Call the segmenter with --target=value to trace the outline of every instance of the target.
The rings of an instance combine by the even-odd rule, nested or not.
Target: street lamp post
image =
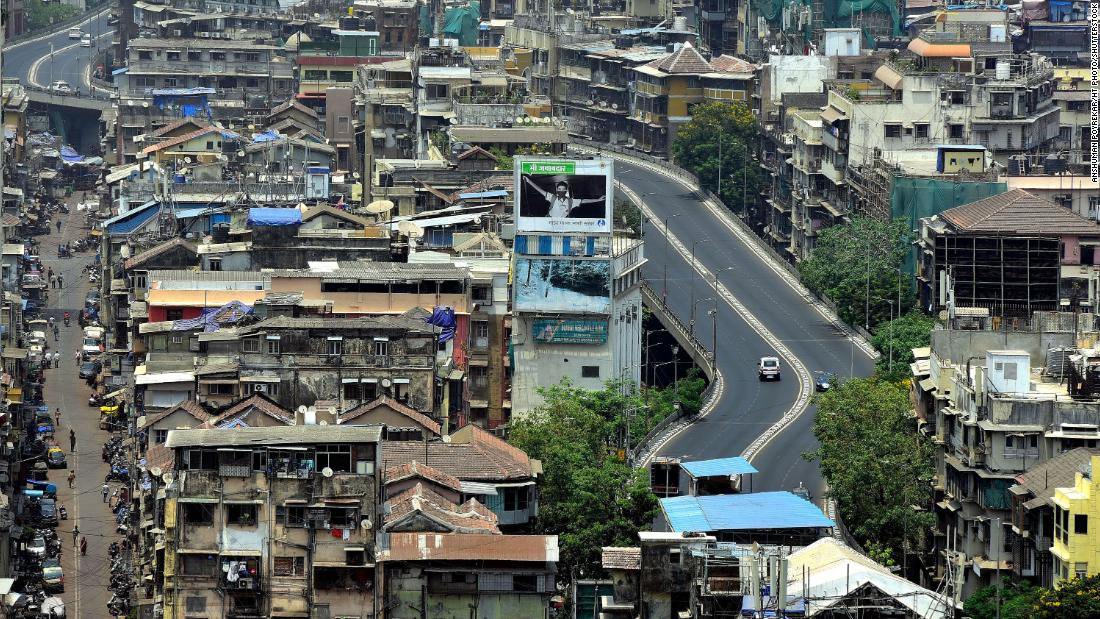
[[[691,300],[692,304],[689,327],[690,333],[694,338],[695,312],[695,293],[694,284],[696,269],[696,247],[698,244],[707,242],[710,239],[699,239],[694,241],[693,240],[691,255],[691,281],[690,285],[691,289]]]

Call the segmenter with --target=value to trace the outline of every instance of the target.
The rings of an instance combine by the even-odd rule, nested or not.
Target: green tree
[[[1008,578],[1003,578],[1000,595],[1000,619],[1029,619],[1033,616],[1034,606],[1038,601],[1039,595],[1043,590],[1025,581],[1014,581]],[[976,590],[964,603],[964,614],[972,619],[995,619],[997,615],[997,586],[993,584]]]
[[[829,492],[838,502],[842,518],[858,541],[865,544],[874,543],[878,554],[884,557],[900,557],[906,548],[919,548],[925,533],[934,525],[934,517],[929,511],[915,511],[912,506],[928,506],[932,497],[933,449],[931,442],[917,434],[911,420],[908,390],[898,385],[872,377],[844,381],[818,398],[813,432],[820,444],[807,458],[818,460],[830,488]]]
[[[1061,581],[1054,589],[1042,589],[1038,602],[1033,606],[1034,614],[1030,616],[1039,619],[1094,619],[1100,616],[1100,573],[1084,578],[1075,578]]]
[[[899,294],[901,313],[908,311],[915,304],[915,296],[904,275],[899,272],[908,250],[908,231],[903,221],[887,223],[875,219],[856,217],[848,224],[830,227],[823,230],[811,256],[799,265],[802,282],[813,292],[825,295],[836,304],[839,316],[848,323],[872,328],[898,314]]]
[[[911,349],[930,346],[931,332],[935,325],[935,319],[917,311],[913,311],[898,318],[880,325],[875,331],[871,343],[881,355],[876,364],[876,374],[884,380],[896,382],[905,380],[911,376],[909,365],[914,362]]]
[[[749,107],[743,103],[704,102],[694,106],[691,111],[692,119],[680,127],[671,147],[671,153],[675,162],[698,177],[703,187],[717,194],[727,206],[735,207],[755,198],[761,179],[760,167],[753,164],[751,155],[757,129],[755,120]],[[719,192],[719,174],[721,174],[721,191]]]
[[[644,469],[635,470],[618,455],[626,418],[641,406],[640,398],[612,382],[601,392],[579,389],[564,381],[561,385],[541,390],[545,404],[513,422],[509,441],[543,463],[544,476],[540,486],[539,514],[536,525],[538,532],[558,535],[560,551],[559,572],[562,576],[592,577],[600,573],[600,550],[603,546],[636,544],[636,531],[647,528],[657,511],[657,500],[649,488],[649,481]]]
[[[27,0],[25,5],[26,27],[28,32],[38,31],[47,28],[51,25],[65,20],[79,13],[79,9],[75,6],[53,2],[45,2],[41,0]]]

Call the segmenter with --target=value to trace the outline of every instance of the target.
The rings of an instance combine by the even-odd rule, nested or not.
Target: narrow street
[[[64,223],[59,234],[54,226],[49,236],[40,238],[40,251],[43,264],[62,276],[63,289],[50,288],[50,313],[60,327],[60,341],[53,344],[55,352],[60,350],[61,358],[59,368],[45,371],[44,397],[51,410],[62,409],[61,423],[55,434],[59,444],[66,450],[68,469],[51,469],[50,480],[58,486],[58,503],[68,508],[68,520],[60,521],[58,535],[64,547],[62,562],[65,578],[65,591],[62,597],[69,617],[101,617],[107,615],[106,605],[111,595],[107,587],[109,579],[108,545],[117,539],[113,515],[103,501],[101,489],[107,470],[101,456],[101,448],[108,436],[107,432],[99,429],[99,409],[87,405],[91,389],[78,375],[79,367],[73,353],[81,347],[82,333],[78,318],[90,285],[82,268],[94,259],[94,252],[75,253],[72,258],[56,258],[58,244],[80,238],[88,232],[83,227],[83,214],[76,211],[77,195],[67,200],[71,211],[69,215],[57,213]],[[82,557],[73,540],[73,526],[79,526],[80,535],[87,538],[87,555]],[[75,489],[69,489],[67,478],[70,470],[76,472]],[[71,430],[76,434],[76,452],[69,451]],[[62,318],[65,310],[71,313],[70,327],[65,327]]]

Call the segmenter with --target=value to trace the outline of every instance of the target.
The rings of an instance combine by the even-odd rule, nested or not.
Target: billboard
[[[513,288],[515,292],[514,308],[518,311],[535,312],[554,312],[607,314],[610,310],[610,262],[606,260],[585,260],[554,258],[534,258],[516,257],[513,278]]]
[[[611,160],[517,160],[515,171],[516,232],[602,233],[612,233],[613,169]]]
[[[532,322],[532,330],[534,341],[544,343],[571,344],[593,344],[597,345],[606,343],[608,339],[608,320],[552,319],[537,319]]]

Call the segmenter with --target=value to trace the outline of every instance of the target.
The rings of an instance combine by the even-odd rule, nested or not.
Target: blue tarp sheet
[[[177,331],[201,328],[206,332],[217,331],[221,326],[234,324],[252,313],[252,307],[239,301],[232,301],[220,307],[204,309],[201,315],[195,318],[178,320],[173,322],[172,330]]]
[[[258,207],[249,209],[248,222],[249,225],[271,226],[294,225],[301,223],[301,211],[296,208],[280,208]]]
[[[281,137],[277,131],[272,130],[268,130],[260,133],[253,134],[252,139],[252,143],[259,143],[279,140]]]
[[[233,140],[240,139],[241,135],[232,131],[223,129],[219,132],[223,138],[229,140]]]
[[[758,493],[703,496],[682,496],[660,499],[661,509],[672,531],[677,532],[689,531],[698,532],[731,531],[759,529],[777,529],[834,527],[834,523],[824,515],[816,505],[789,492],[779,491]]]
[[[424,320],[429,324],[442,328],[439,338],[439,343],[444,343],[454,338],[456,325],[456,321],[454,311],[452,308],[438,306],[434,308],[431,316]]]
[[[504,190],[491,190],[491,191],[464,193],[459,194],[459,199],[468,199],[491,198],[505,197],[508,195],[508,191]]]
[[[84,157],[78,153],[71,147],[66,145],[61,147],[60,152],[61,156],[65,162],[74,163],[78,163],[84,161]]]
[[[216,94],[216,89],[208,87],[197,87],[193,88],[179,88],[153,89],[152,94],[155,96],[184,96],[205,95]]]

